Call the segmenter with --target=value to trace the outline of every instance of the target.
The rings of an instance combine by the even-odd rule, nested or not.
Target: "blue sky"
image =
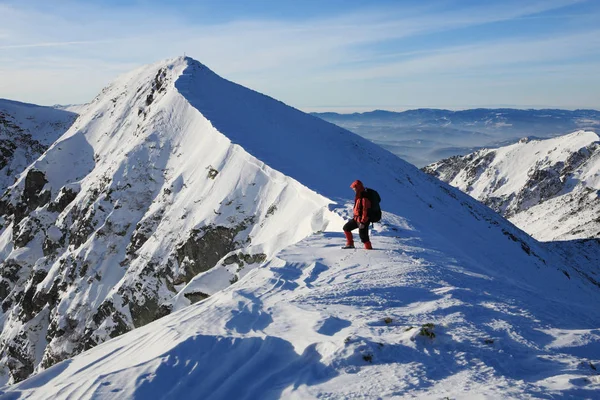
[[[152,0],[28,1],[0,1],[0,97],[42,104],[89,102],[103,87],[120,74],[147,63],[186,54],[204,63],[220,75],[307,111],[320,110],[352,111],[379,108],[397,110],[419,107],[462,108],[504,106],[523,107],[600,108],[600,0],[481,0],[383,1],[371,2],[350,0],[258,1],[156,1]]]

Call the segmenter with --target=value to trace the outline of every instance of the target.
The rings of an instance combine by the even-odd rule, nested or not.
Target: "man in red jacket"
[[[353,213],[353,218],[346,223],[343,228],[347,241],[343,249],[351,249],[355,248],[354,244],[353,235],[351,231],[357,228],[359,229],[359,236],[363,244],[365,249],[371,250],[372,248],[371,243],[369,238],[368,227],[369,224],[368,211],[371,206],[370,200],[368,198],[363,184],[360,180],[356,180],[350,186],[355,192],[355,201]]]

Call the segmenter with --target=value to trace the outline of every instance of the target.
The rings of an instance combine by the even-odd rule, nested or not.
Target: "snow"
[[[8,117],[10,121],[16,123],[20,128],[34,137],[34,139],[47,146],[53,143],[70,125],[76,117],[75,113],[66,111],[58,110],[51,107],[40,106],[33,104],[19,102],[0,98],[0,112],[5,113]]]
[[[62,110],[74,113],[79,115],[84,113],[86,109],[89,104],[85,103],[86,104],[75,104],[59,105],[59,104],[52,106],[52,108],[60,110]]]
[[[16,313],[5,313],[2,339],[13,344],[21,334],[38,343],[32,346],[37,374],[22,382],[0,388],[6,398],[158,398],[278,398],[468,397],[593,396],[600,385],[591,366],[600,363],[598,339],[600,288],[595,281],[600,253],[594,245],[584,250],[537,242],[486,207],[461,192],[429,176],[363,138],[221,78],[197,61],[182,57],[142,68],[118,79],[91,103],[74,126],[31,166],[46,173],[53,199],[62,187],[76,185],[77,198],[57,215],[39,207],[32,216],[54,219],[51,225],[65,230],[77,222],[75,211],[95,212],[92,232],[81,245],[61,248],[55,258],[40,255],[45,233],[38,233],[27,248],[5,249],[11,256],[32,257],[49,272],[37,288],[42,292],[66,275],[58,259],[70,257],[89,265],[86,273],[68,284],[54,309],[50,305],[37,315],[62,327],[74,322],[73,336],[53,336],[47,344],[37,332],[48,326],[21,321]],[[256,220],[241,227],[235,238],[244,244],[224,255],[212,268],[169,286],[160,277],[184,275],[186,262],[168,262],[194,230],[243,223],[249,215]],[[372,231],[373,251],[339,249],[344,241],[340,226],[351,217],[353,191],[348,186],[358,178],[381,194],[384,218]],[[174,313],[140,327],[132,325],[132,304],[147,296],[161,305],[169,305]],[[132,256],[125,255],[136,227],[150,227],[148,237]],[[100,344],[71,359],[86,328]],[[239,254],[264,256],[264,260],[240,266],[224,261]],[[117,324],[116,314],[125,319],[132,331],[108,341]],[[109,300],[115,311],[97,325],[93,316]],[[39,361],[59,353],[67,359],[45,370]],[[211,297],[191,305],[187,295],[200,293]],[[7,228],[0,235],[0,243],[12,244]],[[152,85],[164,73],[164,92]],[[12,188],[23,186],[24,173]]]
[[[0,151],[0,190],[1,196],[7,188],[14,183],[15,178],[46,149],[64,133],[76,119],[76,114],[69,112],[41,106],[4,99],[0,99]]]
[[[597,219],[600,211],[600,198],[596,192],[586,195],[583,188],[570,193],[566,193],[536,205],[511,217],[511,222],[525,230],[538,239],[543,241],[568,240],[594,238],[600,237],[600,230]]]
[[[55,366],[22,383],[3,389],[10,398],[146,398],[150,399],[205,398],[373,398],[404,397],[433,398],[563,397],[594,398],[600,386],[596,372],[589,366],[600,362],[599,329],[600,317],[592,300],[597,301],[597,289],[584,285],[572,291],[558,273],[516,270],[510,277],[502,276],[493,266],[455,259],[431,249],[419,232],[405,229],[400,236],[393,228],[404,223],[402,218],[386,215],[387,225],[374,232],[377,250],[369,252],[359,250],[341,251],[342,234],[335,230],[313,235],[281,252],[263,267],[253,270],[239,282],[205,300],[113,340]],[[433,323],[434,339],[420,334],[423,324]],[[529,280],[533,274],[546,279]],[[524,279],[527,285],[514,285]]]
[[[596,220],[600,207],[598,192],[600,188],[600,153],[598,149],[600,138],[597,133],[589,131],[579,131],[552,139],[538,140],[524,139],[515,144],[495,149],[486,149],[461,158],[441,161],[426,168],[440,174],[440,178],[503,213],[516,225],[536,238],[543,241],[581,239],[600,237],[600,226]]]
[[[115,321],[96,323],[94,317],[103,304],[143,303],[148,297],[160,304],[176,308],[191,304],[184,295],[199,287],[207,294],[215,293],[257,265],[235,268],[219,265],[208,273],[195,277],[192,284],[184,286],[181,293],[172,293],[163,279],[145,279],[150,263],[162,274],[181,276],[187,273],[185,265],[177,265],[177,252],[195,230],[213,226],[246,226],[235,238],[240,245],[234,250],[247,255],[260,254],[270,257],[283,248],[331,224],[341,226],[343,221],[327,207],[332,201],[302,184],[313,183],[324,192],[343,187],[345,194],[359,167],[350,168],[339,180],[323,172],[327,166],[322,157],[320,164],[278,156],[276,151],[264,157],[285,171],[285,163],[303,170],[301,183],[284,175],[251,154],[215,128],[229,118],[225,112],[208,120],[175,87],[176,83],[192,99],[199,94],[217,99],[224,87],[236,95],[240,103],[230,102],[236,109],[256,101],[275,116],[269,121],[253,116],[252,106],[239,116],[253,124],[253,132],[269,135],[269,142],[281,134],[298,145],[307,140],[330,144],[321,154],[332,151],[334,145],[364,160],[368,151],[379,151],[378,147],[337,127],[289,108],[267,97],[224,81],[199,64],[188,59],[178,59],[142,68],[124,76],[108,87],[90,104],[74,125],[29,168],[43,171],[48,182],[44,188],[52,192],[53,201],[60,200],[62,188],[75,188],[76,198],[58,215],[41,208],[31,214],[44,225],[25,249],[31,256],[23,272],[25,279],[36,264],[49,272],[37,289],[43,296],[54,288],[56,280],[64,281],[65,260],[82,274],[61,295],[51,314],[51,323],[62,327],[67,319],[77,323],[73,338],[59,337],[43,345],[47,356],[75,348],[86,332],[101,332],[93,340],[106,341]],[[41,257],[41,251],[46,239],[57,239],[59,230],[67,238],[91,228],[81,244],[60,246],[56,255]],[[7,314],[2,337],[9,341],[43,327],[26,325],[19,331],[11,328],[19,325],[19,308]],[[8,260],[14,260],[12,229],[7,225],[0,233],[1,250]],[[128,250],[134,232],[138,227],[147,228],[147,237],[132,256]],[[28,171],[18,177],[8,201],[18,202]],[[235,137],[246,146],[259,152],[267,143],[254,134],[256,139]],[[134,327],[128,307],[117,310],[128,319],[129,329]],[[161,90],[156,87],[157,75],[164,79]],[[339,140],[340,135],[350,135],[350,139]],[[386,152],[384,159],[396,159]],[[82,220],[94,226],[82,226]],[[123,301],[124,294],[133,297]]]
[[[552,139],[523,142],[495,149],[496,156],[490,166],[490,172],[486,173],[473,185],[469,189],[460,182],[464,179],[460,174],[450,183],[476,198],[486,195],[502,196],[517,192],[525,185],[532,170],[539,168],[541,164],[550,165],[565,161],[574,152],[600,139],[595,132],[583,131],[578,131],[571,134]]]

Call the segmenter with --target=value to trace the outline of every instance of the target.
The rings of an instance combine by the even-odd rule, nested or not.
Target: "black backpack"
[[[379,222],[382,216],[382,212],[380,206],[381,198],[378,192],[374,189],[366,188],[367,197],[371,203],[371,207],[369,208],[368,213],[369,222]]]

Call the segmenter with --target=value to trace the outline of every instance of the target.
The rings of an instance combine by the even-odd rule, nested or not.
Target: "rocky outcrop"
[[[235,239],[239,232],[246,230],[255,221],[255,217],[248,217],[237,225],[232,227],[218,226],[209,226],[192,231],[188,240],[177,248],[176,259],[179,266],[183,273],[175,277],[174,284],[187,283],[195,276],[200,273],[204,272],[211,268],[222,258],[232,251],[241,247],[246,244],[249,244],[250,238],[244,243],[237,242]]]

